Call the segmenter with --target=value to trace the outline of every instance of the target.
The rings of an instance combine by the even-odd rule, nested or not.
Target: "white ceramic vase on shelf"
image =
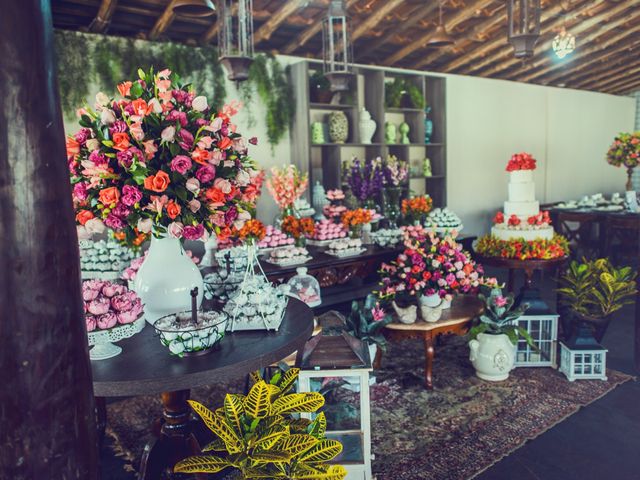
[[[502,381],[507,379],[510,371],[514,368],[515,364],[516,347],[510,340],[506,334],[492,335],[493,334],[479,333],[477,339],[469,341],[470,353],[470,360],[476,370],[476,375],[483,380],[492,381]]]
[[[364,108],[360,112],[359,123],[359,127],[360,139],[361,143],[366,144],[371,144],[373,135],[375,134],[377,124],[372,118],[370,113]]]
[[[202,276],[198,268],[186,254],[179,240],[171,237],[164,237],[160,238],[152,237],[148,254],[146,259],[140,268],[135,279],[135,291],[140,297],[144,305],[146,320],[153,324],[158,318],[170,314],[191,309],[191,300],[190,293],[194,286],[198,288],[197,304],[199,308],[202,301],[204,286]]]

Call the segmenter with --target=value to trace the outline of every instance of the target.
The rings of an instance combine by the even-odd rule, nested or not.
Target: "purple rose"
[[[215,168],[211,165],[204,165],[198,169],[195,175],[202,185],[203,184],[210,182],[215,178],[215,172],[216,174]]]
[[[130,209],[121,202],[119,202],[113,209],[110,213],[120,218],[126,218],[130,213]]]
[[[134,205],[139,202],[142,198],[142,194],[140,190],[136,186],[130,185],[125,185],[122,189],[122,193],[121,200],[122,204],[130,207]]]
[[[85,289],[83,286],[82,293],[83,299],[85,302],[89,302],[96,299],[98,296],[100,292],[99,290]]]
[[[198,128],[199,128],[203,126],[208,125],[209,122],[205,119],[203,118],[199,118],[195,120],[195,123]]]
[[[186,126],[188,122],[187,118],[186,113],[176,110],[172,110],[166,117],[167,120],[171,122],[175,122],[175,121],[179,122],[182,127]]]
[[[127,123],[121,120],[117,120],[109,127],[109,131],[112,136],[115,133],[119,133],[126,132],[128,128]]]
[[[238,217],[238,213],[236,207],[232,206],[224,213],[225,223],[228,225],[235,221]]]
[[[110,308],[110,302],[108,298],[100,297],[88,303],[87,308],[88,312],[94,315],[100,315],[104,314],[108,312]]]
[[[187,171],[191,168],[192,164],[191,159],[184,155],[178,155],[172,159],[170,165],[171,170],[180,173],[181,175],[185,175]],[[182,129],[180,133],[186,131]]]
[[[96,318],[92,315],[88,314],[85,317],[87,333],[95,330],[97,325]]]
[[[176,102],[181,103],[185,103],[185,102],[188,98],[188,93],[182,90],[177,90],[177,89],[172,91],[172,95]]]
[[[228,127],[227,125],[223,125],[220,130],[221,135],[224,136],[228,136],[229,132]]]
[[[109,329],[113,327],[117,324],[117,318],[116,314],[112,312],[108,312],[97,317],[96,321],[98,328],[103,329]]]
[[[106,166],[108,163],[108,158],[97,150],[95,150],[91,152],[89,156],[89,160],[94,163],[97,167]]]
[[[102,294],[107,297],[110,298],[116,296],[114,295],[119,295],[125,292],[125,287],[121,285],[109,282],[109,283],[102,288]]]
[[[86,182],[79,182],[74,185],[73,190],[73,196],[76,200],[81,202],[86,200],[88,196],[88,183]]]
[[[201,238],[204,234],[204,228],[202,224],[195,226],[185,226],[183,230],[183,238],[190,240],[197,240]]]
[[[181,129],[177,135],[179,138],[179,146],[185,150],[189,151],[193,148],[194,139],[193,135],[186,129]]]
[[[132,150],[125,150],[123,151],[119,151],[116,155],[117,160],[120,165],[124,168],[130,168],[133,162],[133,158],[134,156],[133,152],[130,151]]]
[[[122,218],[110,212],[104,221],[104,224],[108,227],[114,230],[119,230],[125,227],[125,223]]]
[[[75,140],[82,145],[84,145],[85,144],[87,139],[91,137],[91,132],[92,131],[87,128],[81,128],[74,136]]]

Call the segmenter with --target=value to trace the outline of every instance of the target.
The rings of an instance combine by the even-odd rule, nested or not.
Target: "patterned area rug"
[[[382,370],[376,372],[377,383],[371,387],[372,441],[375,458],[373,469],[378,480],[431,479],[466,480],[474,477],[528,441],[633,377],[614,371],[608,370],[608,381],[585,381],[569,382],[558,372],[549,368],[518,368],[507,381],[496,383],[485,382],[477,378],[468,360],[468,348],[461,338],[452,338],[437,348],[434,369],[434,391],[426,391],[423,387],[423,351],[420,343],[409,341],[399,345],[393,345],[384,357]],[[110,404],[108,408],[109,425],[106,432],[114,439],[115,454],[124,458],[130,471],[137,467],[152,421],[161,412],[159,398],[150,396],[132,398]],[[231,383],[193,390],[192,397],[210,406],[219,405],[226,391],[242,391],[245,383],[243,378]],[[347,393],[342,400],[354,401],[356,395]]]

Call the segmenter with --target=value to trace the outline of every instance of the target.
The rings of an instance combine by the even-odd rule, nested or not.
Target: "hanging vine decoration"
[[[113,85],[129,78],[136,78],[138,67],[147,70],[151,67],[171,69],[193,84],[196,89],[211,99],[215,108],[220,108],[225,102],[227,95],[224,69],[218,60],[217,49],[211,46],[196,47],[170,42],[156,42],[96,34],[88,34],[58,29],[55,33],[55,40],[61,101],[64,113],[69,118],[74,118],[75,110],[87,100],[93,85]],[[250,71],[249,80],[239,87],[239,96],[245,105],[252,106],[255,91],[266,106],[267,141],[274,147],[283,139],[289,127],[293,113],[292,91],[286,72],[274,55],[257,55]],[[256,120],[250,108],[246,108],[249,127],[255,126]]]

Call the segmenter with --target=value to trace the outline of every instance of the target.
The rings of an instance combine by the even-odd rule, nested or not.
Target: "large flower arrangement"
[[[374,159],[366,160],[363,162],[356,158],[352,159],[347,171],[347,183],[353,196],[359,201],[361,206],[363,206],[368,203],[375,202],[381,191],[385,182],[385,169],[383,165],[381,157],[377,157]]]
[[[442,298],[450,299],[453,293],[475,293],[481,285],[485,283],[483,267],[473,261],[467,251],[450,236],[441,238],[429,231],[424,242],[407,242],[405,251],[394,261],[389,264],[383,264],[380,271],[382,279],[380,294],[382,298],[392,297],[399,293],[407,293],[412,296],[430,295],[437,294]]]
[[[619,167],[623,165],[628,168],[635,168],[640,162],[640,131],[633,133],[620,133],[614,140],[607,153],[607,162],[612,165]]]
[[[308,185],[308,175],[300,172],[296,166],[290,164],[282,168],[273,167],[271,170],[271,178],[267,180],[266,184],[269,191],[279,208],[282,210],[292,209],[295,201],[301,197]]]
[[[253,214],[262,178],[254,162],[247,154],[247,143],[256,144],[255,137],[246,141],[229,118],[237,112],[237,105],[227,105],[219,112],[210,111],[206,97],[198,96],[167,69],[158,73],[139,71],[139,80],[123,82],[117,86],[120,99],[113,99],[101,92],[96,95],[95,109],[88,106],[79,110],[81,129],[67,140],[67,152],[80,238],[104,230],[105,226],[123,235],[129,243],[140,242],[140,235],[147,236],[153,232],[191,240],[206,239],[209,231],[222,237],[229,235],[231,227],[240,228]]]
[[[490,235],[483,236],[478,240],[475,250],[480,254],[489,257],[496,257],[517,259],[521,260],[538,259],[553,259],[569,255],[569,244],[566,238],[558,234],[554,234],[553,238],[549,240],[540,239],[531,241],[526,241],[523,239],[518,239],[502,240]]]
[[[524,152],[512,155],[507,165],[506,170],[508,172],[523,170],[536,170],[536,161],[531,154]]]

